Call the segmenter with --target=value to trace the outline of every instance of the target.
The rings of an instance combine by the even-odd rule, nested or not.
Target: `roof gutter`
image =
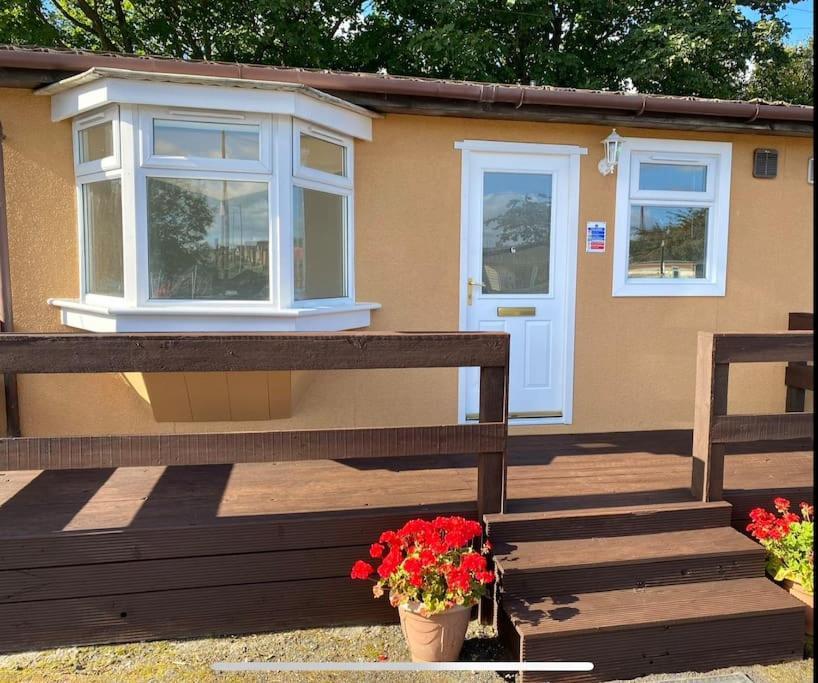
[[[0,50],[0,66],[15,68],[44,69],[79,72],[95,67],[107,67],[154,72],[300,83],[322,90],[458,100],[482,103],[506,103],[519,107],[526,105],[614,110],[632,112],[639,116],[646,114],[669,114],[733,119],[748,122],[763,121],[813,122],[813,108],[749,102],[711,100],[665,96],[581,91],[520,86],[441,81],[407,77],[382,76],[375,74],[345,73],[229,63],[189,61],[158,57],[146,57],[25,50]]]

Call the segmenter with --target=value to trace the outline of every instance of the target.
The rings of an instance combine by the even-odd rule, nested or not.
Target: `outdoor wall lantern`
[[[613,173],[617,165],[622,145],[624,139],[613,129],[610,135],[601,141],[605,150],[605,158],[601,160],[598,165],[599,172],[604,176],[609,175]]]

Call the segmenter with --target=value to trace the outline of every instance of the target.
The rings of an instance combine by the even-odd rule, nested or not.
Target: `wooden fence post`
[[[478,454],[478,489],[477,498],[478,518],[482,524],[485,514],[504,513],[506,492],[506,448],[501,452]],[[503,367],[480,367],[479,422],[507,422],[508,359]],[[482,625],[493,625],[496,611],[494,597],[495,586],[491,586],[490,593],[481,600],[478,611],[478,618]]]
[[[805,370],[807,362],[789,362],[785,373],[786,395],[785,412],[805,412],[806,386],[811,385],[811,369]],[[814,329],[813,315],[808,313],[790,313],[788,319],[788,330],[810,330]]]
[[[505,491],[506,455],[505,451],[490,453],[482,453],[478,455],[478,494],[477,499],[478,515],[481,523],[484,515],[504,512],[505,503]],[[479,422],[506,422],[506,397],[508,377],[507,367],[482,367],[480,371]]]
[[[711,437],[714,417],[726,415],[727,409],[729,370],[729,363],[716,363],[715,354],[715,334],[706,332],[700,332],[698,338],[693,443],[693,457],[691,493],[697,500],[712,501],[721,500],[723,491],[725,445],[721,443],[713,443]]]

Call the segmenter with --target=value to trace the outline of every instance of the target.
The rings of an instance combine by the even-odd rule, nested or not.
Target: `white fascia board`
[[[166,82],[107,77],[94,79],[71,88],[55,91],[52,95],[52,121],[60,121],[112,103],[158,106],[286,115],[305,119],[348,136],[369,141],[372,137],[372,117],[290,89],[286,90],[258,89],[225,85]]]

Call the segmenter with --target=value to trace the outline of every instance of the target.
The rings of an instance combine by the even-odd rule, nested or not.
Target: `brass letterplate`
[[[534,316],[536,313],[536,307],[497,307],[497,317],[525,317]]]
[[[509,419],[533,419],[554,418],[558,418],[562,417],[562,411],[540,411],[518,412],[513,412],[513,411],[508,414]],[[470,413],[466,414],[466,420],[479,420],[479,413]]]

